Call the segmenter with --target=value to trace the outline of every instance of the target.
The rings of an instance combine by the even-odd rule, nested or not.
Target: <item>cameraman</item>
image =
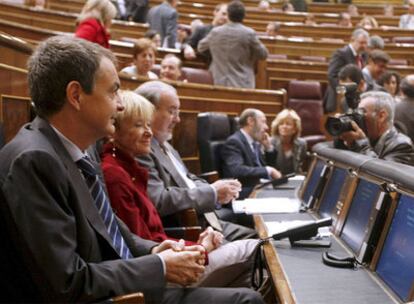
[[[405,135],[398,132],[393,126],[394,112],[394,102],[392,98],[388,93],[376,91],[371,91],[362,94],[358,108],[364,111],[364,116],[363,120],[365,132],[360,128],[355,121],[351,122],[353,130],[342,133],[339,137],[348,149],[370,156],[402,163],[410,165],[414,165],[414,151],[411,139]]]

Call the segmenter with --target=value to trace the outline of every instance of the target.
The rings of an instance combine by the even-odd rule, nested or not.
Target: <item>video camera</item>
[[[325,127],[329,134],[333,136],[338,136],[345,132],[354,130],[351,123],[353,120],[365,133],[364,114],[363,110],[359,109],[358,105],[360,101],[360,95],[357,90],[358,86],[356,83],[349,83],[351,84],[341,85],[337,86],[336,89],[338,100],[342,101],[344,98],[348,109],[346,113],[336,117],[332,116],[328,117],[326,122]]]

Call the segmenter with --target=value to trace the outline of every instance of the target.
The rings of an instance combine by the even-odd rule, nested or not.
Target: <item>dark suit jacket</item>
[[[131,234],[124,224],[119,220],[120,231],[135,258],[121,261],[114,248],[87,186],[78,168],[49,124],[44,119],[36,118],[33,122],[24,126],[13,140],[0,151],[0,192],[2,197],[1,208],[3,220],[2,225],[12,236],[9,249],[13,250],[13,262],[26,272],[25,275],[34,285],[28,286],[15,281],[7,292],[11,295],[20,293],[21,301],[31,302],[38,297],[41,301],[60,302],[94,301],[112,296],[144,290],[149,299],[165,288],[162,261],[156,255],[147,255],[156,243],[144,240]],[[16,275],[9,266],[10,273],[1,271],[2,281],[13,279]]]
[[[223,160],[223,176],[230,178],[237,178],[241,183],[243,187],[243,194],[247,193],[259,182],[261,178],[269,178],[268,173],[265,167],[266,163],[274,164],[276,160],[276,150],[272,153],[266,153],[266,160],[264,160],[262,156],[260,160],[263,167],[258,167],[255,163],[255,156],[245,136],[238,130],[227,139],[221,151]]]
[[[149,0],[127,0],[125,1],[127,13],[127,18],[132,16],[132,20],[135,22],[141,23],[145,23],[147,18],[148,8],[149,4]]]
[[[198,44],[202,39],[204,39],[213,28],[213,24],[207,24],[209,25],[204,25],[197,27],[190,37],[188,41],[188,44],[195,50],[197,50]],[[199,54],[210,63],[211,61],[211,55],[209,51],[208,50]]]
[[[324,108],[325,112],[331,112],[335,111],[336,105],[336,87],[339,82],[338,76],[339,72],[345,65],[350,64],[356,64],[356,58],[353,54],[351,49],[348,44],[346,46],[335,51],[330,60],[328,70],[328,86],[324,98]],[[367,59],[367,55],[363,54],[362,56],[364,64],[366,63]]]
[[[395,116],[394,120],[395,124],[405,131],[405,134],[409,136],[414,143],[414,99],[410,99],[406,97],[405,99],[404,99],[400,102],[396,103],[395,108]]]
[[[393,126],[389,131],[389,132],[383,135],[373,147],[370,143],[366,140],[357,141],[351,149],[356,152],[359,152],[372,157],[388,160],[414,166],[414,150],[413,145],[411,139],[407,136],[403,134],[398,132]]]
[[[175,48],[176,39],[177,33],[177,21],[178,15],[176,10],[167,2],[163,2],[162,4],[152,7],[148,13],[148,23],[150,24],[150,28],[156,31],[160,34],[161,37],[162,47]]]

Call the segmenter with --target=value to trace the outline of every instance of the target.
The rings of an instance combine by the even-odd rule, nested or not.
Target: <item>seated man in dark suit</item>
[[[255,185],[259,183],[260,179],[276,179],[281,177],[281,173],[273,167],[264,165],[267,163],[274,164],[276,159],[276,151],[271,144],[269,136],[267,132],[269,128],[267,124],[265,115],[262,111],[255,109],[246,109],[241,113],[239,121],[240,126],[240,130],[236,132],[227,139],[222,149],[223,169],[223,176],[228,177],[237,178],[242,184],[242,191],[239,198],[244,198],[249,195]],[[262,159],[262,146],[264,150],[266,162]]]
[[[145,293],[146,301],[164,303],[233,302],[244,303],[248,301],[263,303],[258,295],[247,289],[203,289],[167,288],[167,281],[185,286],[195,282],[204,269],[204,254],[201,246],[186,247],[177,242],[165,241],[160,244],[134,236],[122,221],[118,220],[110,207],[98,165],[92,160],[86,150],[99,139],[114,132],[114,115],[123,109],[118,94],[120,83],[114,63],[115,57],[111,52],[89,42],[66,36],[55,36],[41,43],[30,59],[28,76],[30,92],[38,116],[31,123],[24,126],[12,141],[0,151],[0,208],[2,235],[7,237],[7,250],[2,246],[0,254],[4,262],[1,268],[1,282],[7,282],[7,288],[2,289],[2,300],[9,302],[95,302],[113,296],[140,291]]]
[[[350,150],[374,157],[406,164],[410,165],[414,165],[414,150],[411,139],[407,136],[397,131],[393,124],[394,120],[395,104],[391,95],[387,93],[379,91],[369,91],[361,95],[361,100],[358,107],[364,112],[363,122],[365,126],[358,126],[356,122],[352,121],[353,130],[342,133],[339,137]]]

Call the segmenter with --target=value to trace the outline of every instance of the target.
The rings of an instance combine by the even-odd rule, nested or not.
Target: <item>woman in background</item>
[[[395,101],[397,102],[401,101],[400,86],[400,81],[401,79],[399,73],[394,71],[386,71],[380,78],[377,83],[382,86],[389,94],[391,94]]]
[[[127,67],[121,70],[122,73],[125,73],[131,76],[141,76],[146,77],[150,79],[158,79],[157,75],[151,71],[155,62],[156,51],[156,47],[154,43],[150,39],[146,38],[140,38],[135,42],[133,52],[133,58],[134,60],[133,65]]]
[[[110,35],[108,31],[111,25],[112,20],[116,15],[117,11],[115,6],[108,0],[88,0],[84,6],[80,14],[77,19],[77,28],[75,34],[75,36],[98,44],[106,48],[109,48],[109,43]]]
[[[274,147],[277,151],[277,158],[275,166],[278,169],[285,175],[291,173],[302,173],[302,166],[305,160],[307,148],[306,141],[299,137],[301,132],[301,119],[295,111],[290,109],[283,109],[276,117],[272,123],[271,128],[271,132],[272,136],[271,141]]]

